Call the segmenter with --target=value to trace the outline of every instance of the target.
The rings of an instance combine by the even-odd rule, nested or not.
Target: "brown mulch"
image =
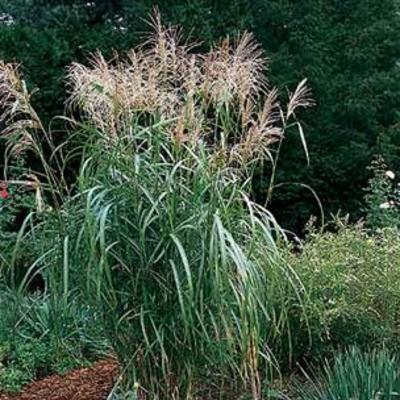
[[[23,392],[17,395],[0,394],[0,400],[105,400],[111,391],[114,382],[118,372],[118,363],[114,360],[103,360],[94,364],[90,367],[72,371],[64,375],[53,375],[46,378],[29,384],[24,388]]]

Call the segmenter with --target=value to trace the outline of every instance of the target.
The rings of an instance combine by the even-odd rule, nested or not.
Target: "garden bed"
[[[59,375],[53,375],[41,380],[28,384],[21,393],[17,395],[7,394],[0,394],[0,400],[95,400],[105,400],[111,391],[118,370],[118,366],[115,360],[110,359],[97,362],[89,368],[84,368],[72,371],[63,376]]]

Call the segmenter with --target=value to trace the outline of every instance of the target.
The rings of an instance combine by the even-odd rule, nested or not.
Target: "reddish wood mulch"
[[[96,363],[91,367],[72,371],[63,376],[53,375],[42,380],[31,383],[26,386],[21,394],[16,395],[0,394],[0,400],[106,400],[113,386],[118,370],[118,366],[115,360],[104,360]]]

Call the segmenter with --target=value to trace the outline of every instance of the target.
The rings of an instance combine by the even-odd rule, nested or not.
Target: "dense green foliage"
[[[391,168],[399,168],[397,113],[399,107],[400,77],[397,63],[400,45],[400,28],[396,0],[342,1],[295,1],[255,0],[216,1],[198,0],[189,2],[161,0],[156,3],[166,21],[183,26],[183,35],[203,42],[204,49],[225,35],[246,29],[253,29],[271,61],[270,82],[281,87],[291,87],[303,77],[308,77],[317,106],[304,118],[311,158],[311,166],[307,167],[305,158],[299,149],[297,135],[288,132],[288,140],[283,149],[283,162],[278,177],[280,182],[309,184],[320,197],[327,213],[341,209],[352,214],[355,219],[362,214],[363,189],[369,176],[367,168],[375,153],[383,153]],[[81,61],[98,48],[110,56],[113,49],[122,50],[130,48],[139,43],[149,26],[144,22],[153,4],[149,1],[63,1],[2,0],[2,9],[14,16],[14,25],[0,24],[0,59],[21,61],[29,83],[42,89],[35,100],[40,109],[50,116],[60,112],[64,102],[63,79],[65,66],[74,61]],[[284,225],[299,230],[311,213],[318,215],[318,206],[311,192],[299,185],[284,185],[276,191],[272,208]],[[260,172],[255,182],[256,198],[263,203],[267,192],[265,172]]]
[[[0,389],[12,392],[17,391],[25,384],[53,373],[63,373],[73,368],[86,365],[97,358],[105,355],[109,350],[108,344],[104,337],[104,332],[99,320],[99,315],[75,296],[71,291],[68,295],[68,299],[55,296],[54,291],[49,290],[50,295],[37,292],[33,294],[26,291],[24,284],[14,288],[3,286],[4,278],[2,274],[2,282],[0,306],[1,321],[0,326]]]
[[[352,345],[363,347],[384,342],[395,349],[398,345],[397,329],[399,322],[400,303],[398,296],[400,289],[400,245],[397,233],[389,229],[370,235],[363,228],[343,226],[335,233],[312,233],[304,245],[301,254],[290,253],[284,262],[292,267],[304,287],[308,300],[305,304],[307,320],[299,325],[295,322],[293,329],[298,334],[294,337],[293,352],[303,357],[309,357],[313,359],[330,354],[337,349]],[[308,347],[307,333],[311,334],[312,347]],[[296,310],[295,306],[289,309]]]
[[[255,32],[262,41],[272,61],[272,80],[275,84],[286,85],[303,76],[308,77],[317,106],[304,116],[304,125],[311,157],[310,169],[306,167],[304,160],[291,139],[287,142],[283,151],[284,162],[280,171],[282,181],[297,182],[310,185],[320,197],[327,212],[342,209],[354,218],[360,215],[360,203],[369,173],[367,169],[374,153],[383,153],[389,156],[386,161],[395,162],[394,168],[398,166],[398,131],[395,127],[398,118],[400,81],[399,76],[398,61],[400,37],[399,20],[396,1],[357,1],[290,1],[282,2],[261,0],[254,25]],[[286,186],[284,192],[276,192],[274,209],[289,216],[280,220],[284,223],[292,218],[300,220],[307,218],[310,211],[317,215],[317,205],[308,191],[295,186]]]

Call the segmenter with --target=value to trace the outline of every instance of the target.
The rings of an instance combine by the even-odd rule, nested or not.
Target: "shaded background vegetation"
[[[165,22],[182,25],[185,36],[202,42],[201,46],[206,49],[223,36],[247,29],[253,31],[265,49],[271,63],[270,82],[275,86],[293,89],[296,83],[304,77],[308,77],[317,105],[302,118],[310,152],[311,164],[308,168],[297,135],[293,133],[284,144],[277,182],[300,182],[311,186],[320,196],[326,212],[336,213],[339,209],[357,218],[362,215],[364,191],[369,175],[368,167],[375,154],[383,154],[390,167],[397,168],[400,163],[398,147],[400,142],[397,111],[400,105],[400,75],[397,63],[400,50],[400,26],[396,0],[303,0],[217,0],[162,0],[156,1],[140,0],[48,1],[20,0],[1,0],[0,7],[2,22],[0,26],[0,59],[22,62],[24,74],[29,84],[41,88],[33,101],[44,117],[62,112],[65,97],[64,84],[65,66],[74,61],[83,61],[98,48],[110,58],[115,50],[126,50],[138,44],[149,29],[146,20],[151,9],[155,4],[159,7]],[[318,214],[318,207],[310,191],[296,185],[286,185],[275,192],[272,207],[280,222],[285,226],[298,231],[311,214]],[[264,202],[267,188],[266,171],[260,171],[255,182],[255,194],[258,201]]]

